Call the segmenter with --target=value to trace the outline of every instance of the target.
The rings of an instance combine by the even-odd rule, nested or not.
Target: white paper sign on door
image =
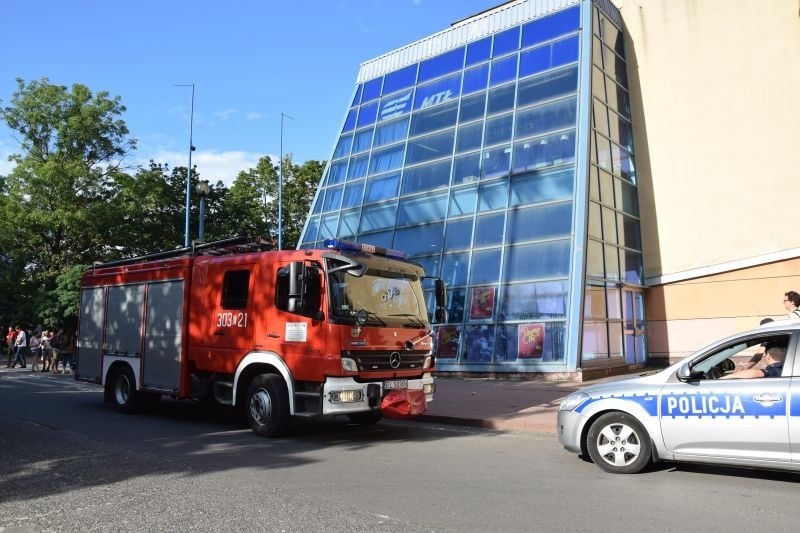
[[[285,337],[286,341],[291,342],[307,342],[307,323],[304,322],[300,323],[295,323],[287,322],[286,325]]]

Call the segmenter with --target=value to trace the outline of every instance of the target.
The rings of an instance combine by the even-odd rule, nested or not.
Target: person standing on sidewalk
[[[16,334],[14,343],[15,349],[14,361],[11,368],[15,367],[17,362],[19,362],[22,368],[26,368],[26,363],[25,352],[27,345],[27,335],[20,325],[16,325],[15,330]]]
[[[29,332],[29,345],[32,358],[32,371],[40,370],[40,366],[41,354],[42,350],[40,337],[38,333],[34,332]]]
[[[41,371],[44,372],[49,371],[53,352],[51,342],[52,334],[49,329],[46,329],[42,332],[40,341],[41,345],[42,361],[42,367]]]
[[[14,344],[16,335],[16,332],[13,326],[8,326],[8,332],[6,336],[6,340],[7,356],[8,357],[6,366],[7,368],[11,366],[12,360],[15,352],[15,348]]]
[[[784,294],[783,304],[785,308],[788,313],[788,319],[800,319],[800,294],[794,291],[789,291]]]
[[[59,361],[61,357],[61,353],[63,348],[63,330],[59,329],[51,338],[50,343],[53,349],[53,354],[52,358],[51,367],[52,372],[58,372]]]

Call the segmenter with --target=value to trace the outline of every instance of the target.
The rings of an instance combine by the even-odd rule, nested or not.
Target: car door
[[[730,341],[695,358],[690,364],[695,377],[685,381],[678,379],[677,374],[669,379],[661,391],[659,402],[659,415],[664,445],[679,458],[724,458],[745,463],[753,461],[790,461],[789,422],[791,371],[787,369],[781,377],[768,377],[745,379],[712,379],[722,373],[731,374],[731,370],[721,371],[727,361],[732,361],[739,368],[743,367],[764,343],[781,343],[785,346],[789,345],[790,334],[783,332],[771,332],[760,336],[751,335]]]

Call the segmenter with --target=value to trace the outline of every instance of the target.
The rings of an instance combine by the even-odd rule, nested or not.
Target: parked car
[[[636,473],[653,461],[684,461],[791,470],[800,470],[800,354],[797,349],[800,338],[800,320],[783,320],[722,339],[661,371],[646,373],[636,377],[585,387],[565,398],[558,414],[558,438],[567,450],[587,456],[599,467],[610,473]],[[732,375],[746,367],[754,355],[765,350],[779,358],[785,352],[784,364],[775,377],[756,377],[737,379],[741,374]],[[763,360],[756,369],[764,367]]]

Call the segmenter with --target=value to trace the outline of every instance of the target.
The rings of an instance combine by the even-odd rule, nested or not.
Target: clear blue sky
[[[294,162],[328,158],[351,97],[360,63],[447,28],[451,23],[500,4],[500,0],[190,0],[2,0],[3,30],[0,34],[0,105],[7,105],[16,87],[15,79],[36,80],[45,77],[59,85],[85,84],[94,92],[105,91],[120,96],[127,109],[124,119],[140,146],[133,156],[137,163],[152,159],[172,165],[187,165],[191,88],[173,85],[195,83],[193,160],[204,179],[229,181],[240,171],[252,167],[261,155],[278,156],[281,145],[281,112],[295,119],[284,119],[283,152],[293,154]],[[7,155],[19,150],[9,131],[0,125],[0,176],[10,171]]]

